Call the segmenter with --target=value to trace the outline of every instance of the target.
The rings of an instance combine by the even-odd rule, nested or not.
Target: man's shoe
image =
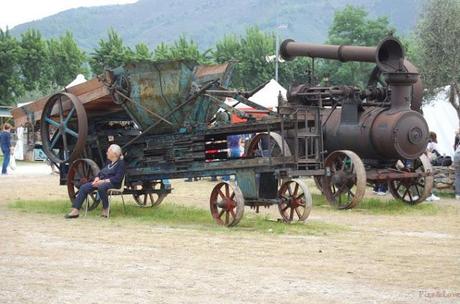
[[[66,219],[72,219],[80,217],[79,216],[79,214],[73,214],[75,215],[67,214],[65,216]]]

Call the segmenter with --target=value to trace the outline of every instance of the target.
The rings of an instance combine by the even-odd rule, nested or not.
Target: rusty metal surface
[[[83,83],[66,89],[66,92],[77,96],[88,112],[97,111],[111,112],[112,111],[118,111],[121,109],[112,103],[109,92],[104,84],[96,78],[94,78]],[[23,126],[28,122],[32,121],[35,123],[39,122],[42,115],[42,111],[50,96],[45,96],[25,105],[12,110],[13,119],[16,127]]]
[[[362,161],[357,154],[351,151],[344,150],[340,150],[332,153],[326,158],[325,162],[326,174],[323,178],[321,183],[323,192],[331,206],[332,206],[338,209],[346,209],[353,208],[361,201],[364,196],[366,188],[366,172]]]
[[[375,62],[382,71],[390,72],[400,70],[402,66],[401,58],[404,58],[404,52],[400,42],[396,39],[392,37],[387,37],[381,41],[377,47],[352,46],[342,45],[325,45],[302,43],[296,42],[290,39],[284,40],[280,47],[280,54],[283,59],[290,60],[298,56],[303,56],[315,58],[319,58],[339,60],[343,62],[347,61],[364,62]]]
[[[278,209],[282,217],[285,222],[301,221],[305,221],[308,217],[311,211],[312,207],[312,197],[308,188],[302,180],[298,179],[293,179],[283,183],[280,187],[278,194],[281,201],[278,205]]]
[[[171,61],[167,62],[143,62],[125,64],[119,72],[114,70],[115,80],[125,78],[129,84],[129,102],[125,102],[125,109],[143,130],[155,124],[158,125],[150,133],[155,134],[173,132],[187,125],[206,126],[211,117],[215,114],[219,106],[202,94],[197,96],[193,103],[186,104],[180,108],[176,108],[190,97],[202,86],[209,83],[218,81],[220,85],[225,85],[228,81],[231,68],[229,64],[202,66],[192,62],[178,61]],[[168,120],[170,124],[157,124],[162,118]],[[115,86],[115,94],[121,89]],[[153,110],[155,114],[151,115]]]

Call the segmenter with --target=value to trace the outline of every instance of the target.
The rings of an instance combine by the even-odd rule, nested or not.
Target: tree
[[[121,37],[113,28],[108,31],[108,40],[101,39],[99,42],[97,47],[92,54],[89,62],[92,70],[96,74],[102,74],[105,68],[114,68],[119,66],[126,62],[130,58],[130,54],[131,50],[125,46]]]
[[[348,5],[342,10],[336,12],[334,16],[333,22],[329,30],[327,44],[340,45],[376,46],[380,40],[389,34],[395,32],[394,28],[390,27],[387,17],[380,17],[374,20],[369,18],[367,12],[361,8]],[[353,62],[341,63],[337,61],[327,60],[320,61],[319,71],[320,77],[327,77],[334,84],[352,84],[364,87],[368,81],[368,77],[374,65],[369,63]]]
[[[209,50],[202,53],[199,49],[197,44],[193,40],[189,40],[184,36],[180,36],[172,45],[168,45],[164,43],[160,43],[155,49],[154,54],[154,59],[162,61],[163,60],[188,60],[195,61],[202,64],[209,62],[208,54]]]
[[[243,89],[251,89],[272,78],[274,73],[274,63],[266,61],[267,56],[274,53],[275,44],[274,35],[264,33],[256,27],[249,27],[246,31],[246,35],[242,37],[234,35],[225,36],[222,40],[217,42],[216,47],[212,54],[215,61],[219,63],[232,61],[236,62],[231,85],[236,88]]]
[[[31,91],[36,89],[43,88],[47,86],[49,76],[48,73],[48,54],[46,48],[46,43],[42,38],[40,33],[38,30],[30,29],[21,35],[21,39],[20,43],[21,49],[21,54],[22,54],[20,63],[24,86],[26,90]]]
[[[216,43],[216,47],[212,54],[215,61],[219,63],[232,61],[237,62],[234,71],[231,85],[236,88],[249,90],[254,88],[266,81],[274,77],[274,61],[268,61],[267,58],[275,53],[275,37],[273,33],[264,33],[256,27],[251,27],[246,30],[246,34],[243,38],[235,35],[228,35]],[[287,86],[296,81],[305,81],[305,71],[309,66],[309,59],[305,58],[300,58],[293,61],[280,63],[279,68],[279,81],[283,86]]]
[[[54,86],[64,86],[71,82],[79,74],[87,74],[87,71],[83,65],[86,59],[84,52],[80,50],[71,33],[66,31],[66,34],[58,39],[50,39],[48,42],[48,54],[51,78],[50,76],[51,84]]]
[[[135,46],[135,50],[133,53],[133,59],[138,60],[152,60],[154,56],[154,54],[153,53],[145,43],[140,43]]]
[[[4,31],[0,29],[0,104],[3,105],[14,104],[18,96],[21,96],[24,92],[23,82],[21,80],[20,68],[21,54],[21,47],[14,37],[11,36],[8,29]]]
[[[420,66],[425,86],[429,93],[434,93],[440,88],[450,85],[449,99],[456,110],[460,119],[460,108],[459,104],[460,96],[459,84],[460,78],[460,2],[457,0],[429,0],[426,4],[422,15],[417,26],[416,35],[420,53]]]

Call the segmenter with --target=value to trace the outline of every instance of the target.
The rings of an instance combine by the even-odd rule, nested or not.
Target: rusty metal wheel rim
[[[323,192],[331,206],[338,209],[347,209],[355,207],[363,198],[366,190],[366,174],[364,165],[358,155],[351,151],[345,150],[340,150],[332,153],[325,159],[325,166],[330,172],[330,176],[323,176]]]
[[[47,101],[42,112],[40,130],[42,141],[43,149],[48,158],[54,162],[59,164],[68,162],[70,163],[81,155],[85,147],[88,129],[88,125],[86,112],[82,104],[77,97],[70,93],[60,92],[50,97]],[[57,106],[57,115],[53,110]],[[59,152],[55,153],[54,149],[59,149]],[[76,120],[76,125],[70,126]],[[57,143],[62,143],[61,148]],[[70,108],[64,108],[65,105]]]
[[[93,161],[89,159],[76,159],[69,168],[67,179],[67,184],[68,194],[72,204],[78,194],[79,189],[81,185],[89,181],[93,178],[98,174],[100,170],[97,164]],[[95,192],[89,194],[90,201],[89,202],[88,210],[92,210],[96,208],[100,204],[100,200]]]
[[[268,152],[269,150],[270,155],[275,157],[278,156],[283,156],[282,149],[283,151],[283,141],[284,143],[284,156],[292,156],[291,152],[287,143],[281,136],[281,135],[275,132],[271,132],[270,134],[266,133],[260,133],[255,136],[251,139],[249,144],[245,152],[245,157],[252,157],[259,156],[257,157],[263,156],[262,151],[259,146],[259,144],[264,137],[270,136],[270,142]]]
[[[389,189],[394,198],[398,199],[408,204],[413,205],[417,204],[423,201],[431,194],[433,183],[433,175],[423,176],[415,178],[411,178],[396,180],[391,180],[389,183]],[[421,155],[418,159],[413,160],[413,164],[408,161],[398,161],[396,166],[399,170],[407,172],[418,172],[423,173],[428,172],[432,172],[432,167],[430,161],[425,155]]]
[[[313,178],[315,185],[320,192],[323,193],[323,187],[322,182],[323,184],[322,178],[324,177],[320,176],[313,176]]]
[[[156,183],[143,183],[145,184],[134,186],[132,186],[133,189],[138,190],[144,191],[145,192],[139,194],[135,193],[134,192],[133,197],[138,206],[144,208],[149,208],[160,205],[164,199],[167,195],[166,193],[155,193],[149,192],[149,190],[153,190],[155,186]],[[136,187],[140,187],[142,189],[135,189]]]
[[[293,179],[285,182],[282,184],[278,192],[278,195],[280,199],[278,206],[279,211],[282,217],[285,222],[291,222],[295,220],[300,221],[305,221],[308,217],[311,211],[312,205],[312,198],[307,186],[302,181],[297,179]]]
[[[241,219],[243,215],[244,209],[244,199],[242,194],[240,190],[237,185],[232,185],[227,182],[221,182],[215,186],[211,194],[210,199],[210,208],[211,214],[214,220],[220,225],[229,227],[237,225]]]

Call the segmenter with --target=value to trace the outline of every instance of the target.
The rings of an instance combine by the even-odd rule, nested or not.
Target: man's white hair
[[[120,146],[116,144],[113,144],[109,146],[109,150],[113,151],[112,152],[116,154],[119,159],[123,159],[122,150]]]

